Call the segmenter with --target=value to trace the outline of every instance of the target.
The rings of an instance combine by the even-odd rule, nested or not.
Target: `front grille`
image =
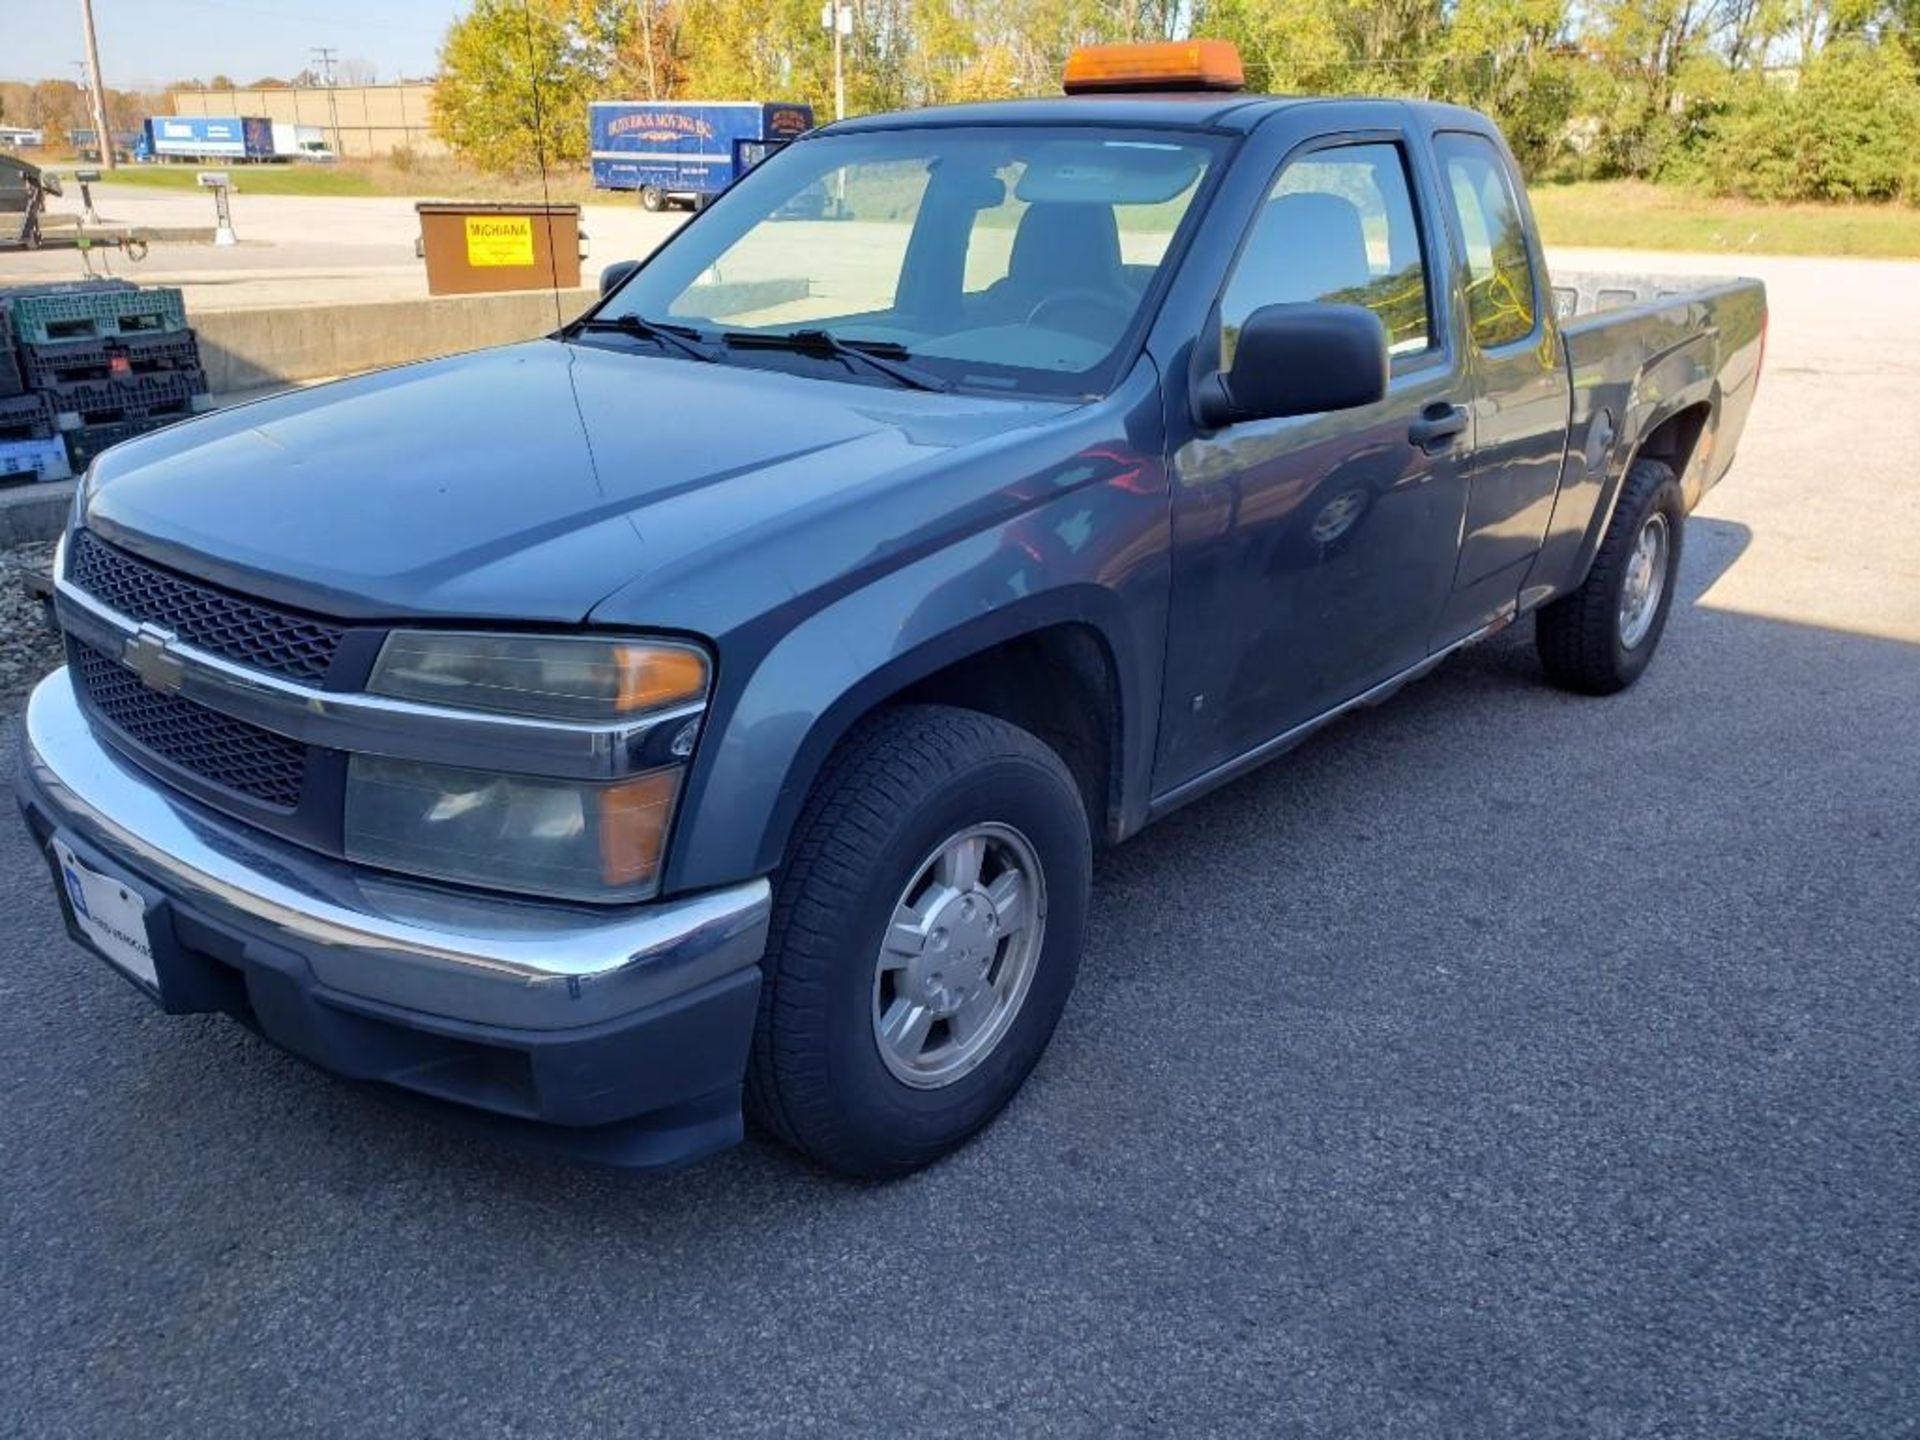
[[[125,666],[87,645],[72,640],[67,649],[80,692],[99,716],[153,753],[198,777],[269,804],[290,810],[298,806],[306,767],[306,749],[301,744],[178,696],[153,690]]]
[[[73,536],[66,576],[76,587],[124,616],[164,628],[186,642],[243,664],[306,682],[323,681],[345,634],[343,629],[228,594],[139,559],[82,530]]]

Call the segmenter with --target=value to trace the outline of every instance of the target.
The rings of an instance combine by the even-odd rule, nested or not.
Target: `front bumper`
[[[618,909],[561,906],[466,894],[400,881],[314,854],[225,819],[162,787],[95,737],[64,669],[36,688],[24,715],[19,803],[43,849],[56,832],[78,852],[129,878],[147,899],[163,1005],[173,1011],[226,1010],[301,1057],[349,1078],[381,1081],[517,1122],[526,1137],[616,1164],[673,1164],[732,1142],[740,1135],[740,1091],[770,910],[765,879],[686,898]]]

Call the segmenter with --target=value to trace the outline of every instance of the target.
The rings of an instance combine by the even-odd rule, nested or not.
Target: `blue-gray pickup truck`
[[[1758,283],[1550,278],[1513,160],[1485,117],[1436,104],[1250,97],[1208,73],[1129,76],[1126,58],[1089,66],[1066,96],[866,117],[814,131],[755,169],[643,263],[612,267],[598,305],[552,337],[358,377],[213,414],[111,449],[84,478],[58,558],[53,600],[68,656],[26,707],[20,798],[74,935],[171,1013],[226,1011],[310,1062],[575,1153],[633,1167],[679,1162],[736,1141],[747,1117],[828,1167],[864,1177],[903,1173],[955,1148],[997,1114],[1039,1059],[1067,1002],[1082,948],[1093,854],[1525,616],[1549,681],[1594,696],[1639,679],[1669,619],[1687,514],[1730,465],[1761,373],[1766,299]]]

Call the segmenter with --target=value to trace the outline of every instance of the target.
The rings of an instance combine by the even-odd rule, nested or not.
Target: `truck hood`
[[[97,462],[83,502],[85,523],[130,550],[247,593],[343,618],[433,617],[579,623],[601,599],[669,558],[662,547],[702,547],[764,519],[767,509],[834,503],[831,496],[1059,414],[1059,404],[932,394],[543,340],[385,371],[235,407],[114,448]],[[648,510],[675,501],[669,533],[648,538]]]

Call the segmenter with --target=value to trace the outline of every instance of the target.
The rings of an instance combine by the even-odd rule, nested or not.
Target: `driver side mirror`
[[[1239,329],[1230,368],[1207,377],[1196,396],[1197,419],[1211,429],[1243,421],[1305,415],[1358,408],[1378,402],[1387,394],[1389,355],[1385,329],[1375,312],[1355,304],[1308,303],[1267,305],[1252,312]]]
[[[602,299],[610,295],[622,285],[640,266],[640,260],[625,260],[613,263],[603,268],[599,282],[599,289]]]

